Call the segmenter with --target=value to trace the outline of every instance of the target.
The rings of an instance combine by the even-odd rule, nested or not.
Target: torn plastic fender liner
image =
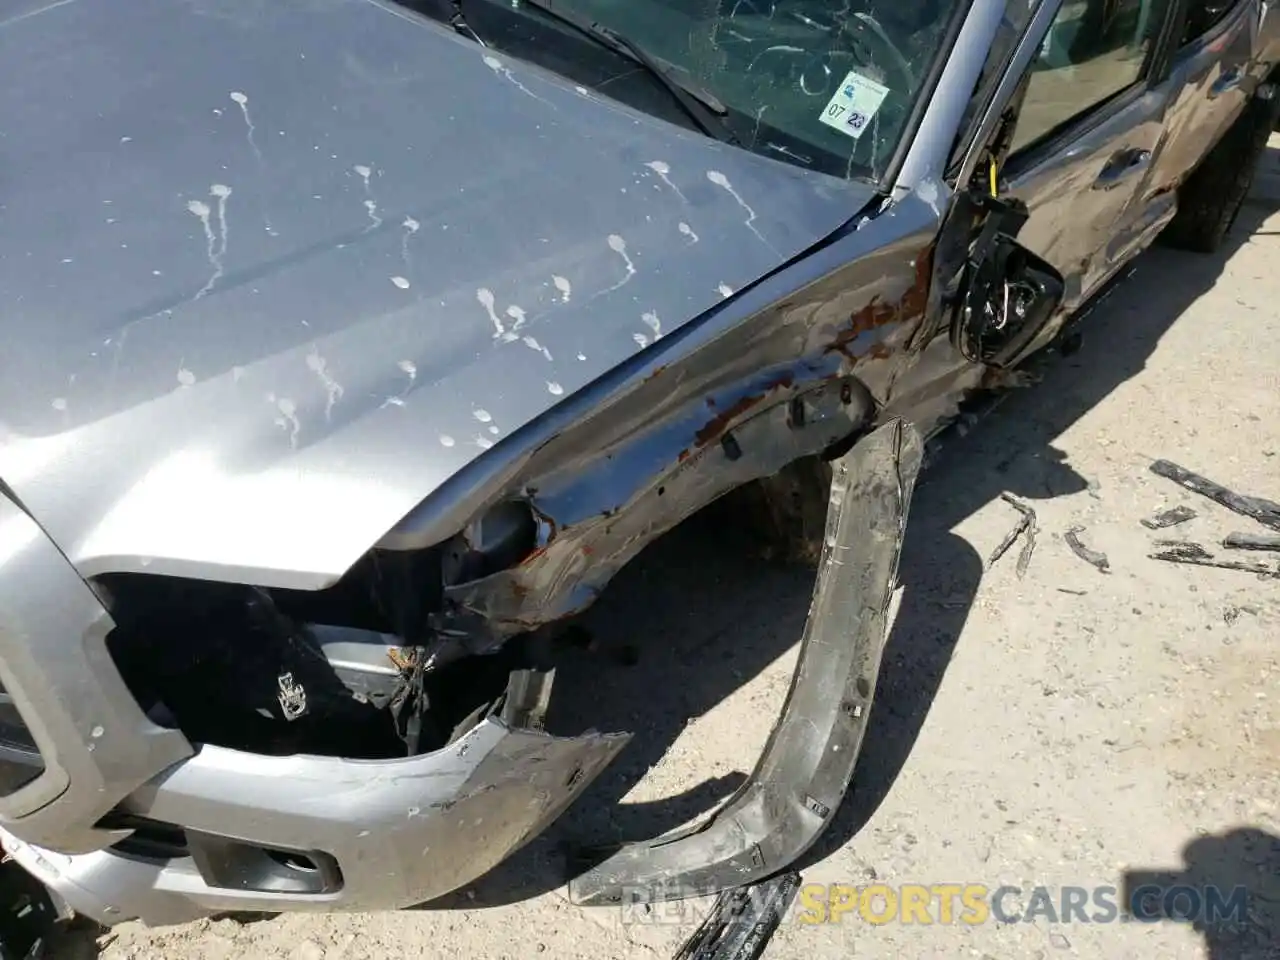
[[[838,809],[851,780],[867,724],[888,627],[888,618],[911,496],[921,464],[923,444],[915,427],[895,418],[873,431],[835,462],[822,558],[796,669],[786,703],[751,777],[724,807],[703,824],[657,840],[624,846],[569,882],[570,899],[581,905],[651,902],[711,894],[765,878],[794,862],[812,845]]]

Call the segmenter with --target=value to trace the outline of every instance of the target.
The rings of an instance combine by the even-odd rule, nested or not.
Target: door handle
[[[1119,185],[1128,177],[1145,168],[1151,158],[1151,151],[1144,148],[1125,148],[1113,154],[1104,166],[1093,184],[1094,189],[1112,189]]]

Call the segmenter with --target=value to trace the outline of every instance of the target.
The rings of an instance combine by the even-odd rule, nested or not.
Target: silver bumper
[[[368,762],[309,756],[263,757],[209,746],[124,801],[126,810],[163,822],[181,824],[189,833],[236,839],[248,847],[320,852],[333,860],[340,880],[337,889],[319,893],[245,888],[209,880],[197,857],[153,861],[107,850],[68,856],[23,843],[7,831],[0,831],[6,850],[76,910],[108,925],[136,917],[150,924],[178,923],[223,910],[271,911],[392,909],[410,906],[456,890],[489,870],[558,816],[617,754],[630,738],[628,734],[590,734],[571,740],[509,727],[490,717],[444,750],[405,760]]]
[[[628,742],[629,734],[593,734],[567,739],[509,727],[493,716],[436,753],[389,761],[361,761],[312,756],[268,757],[209,746],[195,750],[181,733],[155,725],[141,712],[106,650],[105,639],[113,624],[98,598],[28,515],[0,494],[0,679],[29,728],[45,765],[41,775],[0,799],[0,841],[12,855],[74,909],[108,925],[136,917],[154,925],[180,922],[221,910],[387,909],[412,905],[455,890],[489,870],[563,811]],[[183,828],[191,855],[150,858],[112,848],[131,832],[98,828],[103,816],[118,811]],[[308,884],[305,870],[278,868],[269,851],[304,852],[325,865],[325,882]]]

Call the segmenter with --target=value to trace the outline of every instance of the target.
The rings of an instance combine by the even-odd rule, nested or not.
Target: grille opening
[[[108,815],[99,822],[100,827],[106,829],[128,829],[134,831],[131,835],[110,847],[111,851],[134,858],[151,861],[165,861],[190,857],[190,849],[185,831],[180,826],[122,812],[117,812]]]
[[[211,886],[244,891],[313,895],[330,893],[342,888],[342,877],[336,860],[326,853],[265,846],[194,831],[188,833],[194,863],[204,881]]]
[[[265,854],[271,860],[288,869],[308,873],[319,873],[321,868],[313,859],[305,854],[297,852],[272,850],[266,850]]]

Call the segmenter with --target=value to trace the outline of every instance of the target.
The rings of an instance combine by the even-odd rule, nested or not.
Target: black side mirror
[[[1040,331],[1049,323],[1063,298],[1064,285],[1052,267],[1016,243],[1016,237],[1029,213],[1019,200],[977,195],[970,197],[977,215],[985,214],[985,221],[970,251],[951,332],[953,346],[970,361],[1003,368],[1019,361]]]

